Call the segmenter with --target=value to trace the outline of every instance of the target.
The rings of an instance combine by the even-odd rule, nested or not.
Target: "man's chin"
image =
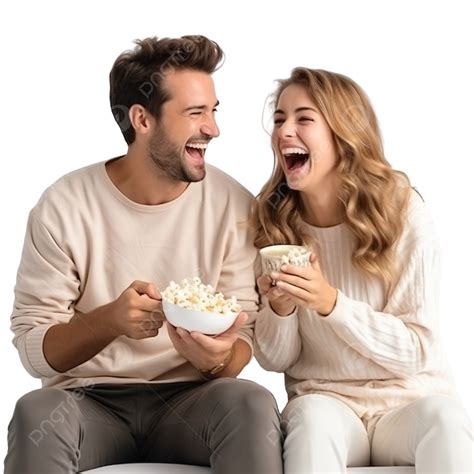
[[[186,172],[187,181],[190,182],[197,182],[201,181],[205,178],[206,174],[206,170],[205,165],[204,165],[197,167],[193,167],[193,169],[187,169]]]
[[[199,182],[205,179],[206,173],[205,168],[200,175],[194,175],[192,180],[189,181],[191,182]]]

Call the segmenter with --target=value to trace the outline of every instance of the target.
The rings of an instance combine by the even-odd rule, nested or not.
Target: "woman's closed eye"
[[[302,123],[306,123],[315,122],[313,121],[315,120],[310,117],[300,117],[299,119],[298,117],[298,122]],[[281,118],[276,118],[278,119],[274,119],[274,125],[282,125],[285,121],[285,119]]]

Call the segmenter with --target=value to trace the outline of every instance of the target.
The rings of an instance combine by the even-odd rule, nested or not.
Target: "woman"
[[[283,412],[282,421],[285,434],[284,459],[286,473],[319,472],[345,472],[346,466],[389,465],[416,465],[417,472],[472,472],[472,435],[470,423],[452,388],[438,338],[437,312],[439,250],[431,219],[421,198],[412,188],[406,175],[392,169],[384,156],[381,138],[375,115],[368,98],[358,85],[345,76],[321,70],[295,68],[289,79],[281,81],[276,92],[272,145],[276,158],[273,173],[257,198],[253,221],[256,230],[255,245],[260,248],[274,244],[302,244],[313,249],[310,268],[285,265],[280,272],[262,276],[257,280],[264,304],[257,318],[255,330],[255,355],[265,369],[285,373],[286,386],[290,401]]]

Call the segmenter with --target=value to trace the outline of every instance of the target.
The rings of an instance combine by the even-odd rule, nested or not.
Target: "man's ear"
[[[147,135],[150,132],[152,123],[151,117],[149,113],[141,104],[135,104],[130,107],[129,112],[129,119],[131,124],[135,131],[136,137],[138,138],[141,136]]]

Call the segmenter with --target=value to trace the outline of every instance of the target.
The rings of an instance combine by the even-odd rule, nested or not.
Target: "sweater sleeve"
[[[258,295],[256,289],[254,268],[254,264],[256,257],[256,250],[253,244],[252,236],[249,228],[247,222],[240,222],[236,221],[229,233],[226,254],[223,263],[217,290],[223,293],[226,297],[231,296],[235,296],[243,311],[247,313],[249,318],[244,326],[239,330],[238,337],[243,340],[249,345],[253,356],[253,337],[255,317],[258,306]]]
[[[404,264],[404,269],[385,306],[382,311],[376,311],[367,303],[350,299],[339,290],[336,305],[332,313],[324,318],[324,322],[330,325],[339,337],[359,353],[375,362],[398,377],[412,376],[437,364],[437,345],[436,341],[439,285],[439,263],[440,257],[437,245],[423,245],[415,248]]]
[[[14,334],[13,342],[19,353],[21,361],[28,372],[35,377],[49,377],[59,374],[46,361],[43,351],[43,340],[48,329],[55,324],[68,322],[74,312],[73,304],[79,298],[79,282],[73,261],[67,256],[46,226],[36,217],[33,210],[29,217],[21,260],[17,275],[14,306],[11,318],[11,328]]]
[[[299,329],[297,310],[288,316],[282,317],[276,314],[271,308],[270,304],[265,300],[262,308],[257,314],[255,326],[255,356],[257,360],[264,369],[277,372],[283,372],[296,362],[299,356],[302,345]]]

